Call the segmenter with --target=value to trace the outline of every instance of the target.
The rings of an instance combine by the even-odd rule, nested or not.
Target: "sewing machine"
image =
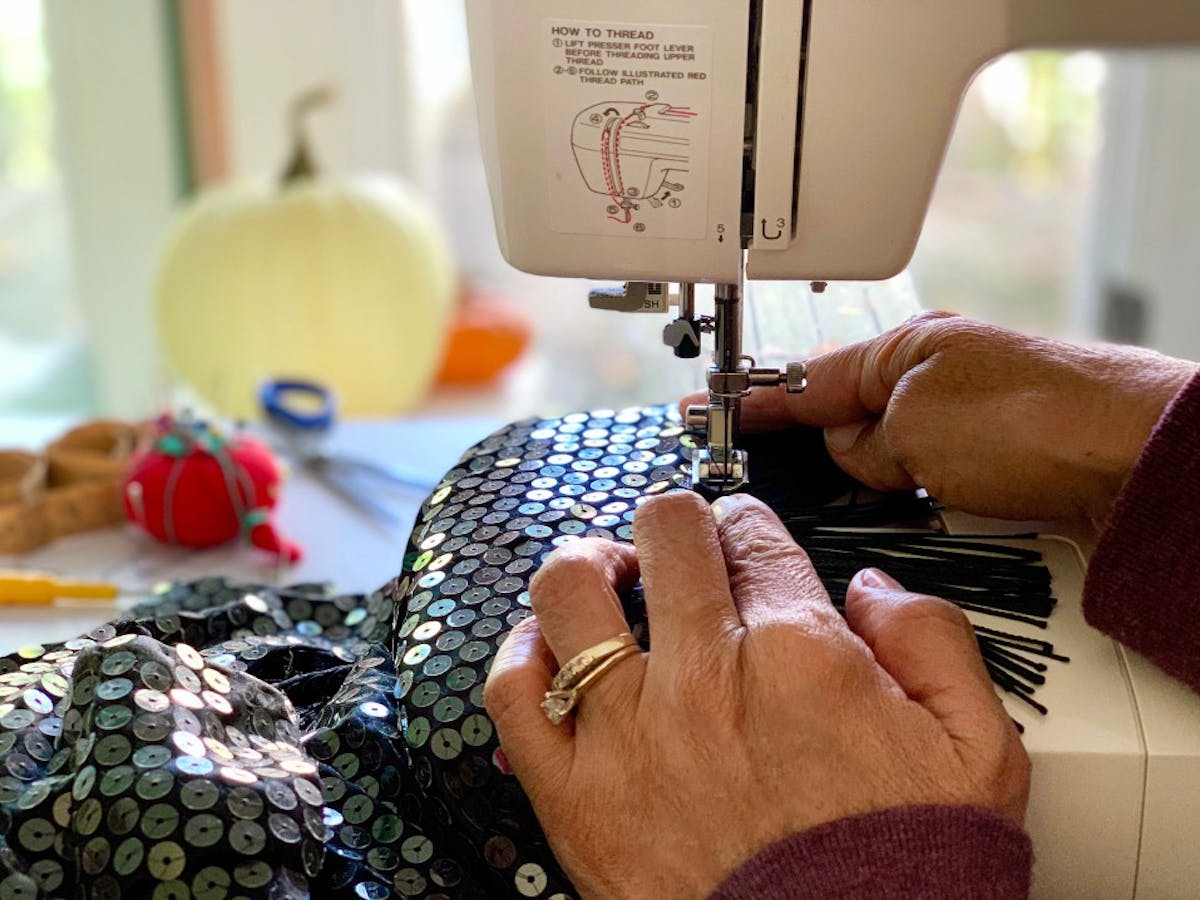
[[[1143,47],[1200,44],[1200,6],[1179,0],[609,0],[603,6],[562,0],[470,0],[468,14],[482,137],[501,249],[512,264],[531,273],[627,282],[623,288],[596,288],[588,299],[599,309],[669,314],[663,340],[680,358],[698,357],[703,333],[714,334],[708,403],[688,410],[686,422],[703,443],[694,460],[693,481],[716,492],[737,488],[753,463],[737,445],[740,400],[757,385],[804,391],[807,376],[802,362],[764,368],[742,352],[743,279],[804,281],[819,294],[829,281],[881,281],[901,271],[911,258],[962,95],[981,65],[1006,51],[1034,47]],[[1200,896],[1200,702],[1140,659],[1087,628],[1078,609],[1085,557],[1073,543],[1044,541],[1060,604],[1048,630],[1073,661],[1048,674],[1049,716],[1024,722],[1035,771],[1029,825],[1039,852],[1034,888],[1037,896],[1138,897]],[[714,284],[712,315],[697,314],[697,284]]]

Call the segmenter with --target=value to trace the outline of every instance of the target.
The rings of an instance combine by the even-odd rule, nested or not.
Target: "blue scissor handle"
[[[317,383],[303,380],[280,380],[267,381],[260,389],[260,402],[268,417],[292,428],[307,431],[325,431],[333,426],[336,412],[336,401],[331,391]],[[293,402],[298,395],[316,400],[312,411],[306,408],[297,409]]]

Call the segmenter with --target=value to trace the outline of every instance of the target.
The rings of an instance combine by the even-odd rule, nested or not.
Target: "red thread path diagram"
[[[655,209],[680,209],[683,204],[682,194],[686,186],[680,179],[691,170],[691,134],[698,112],[660,102],[611,101],[588,106],[575,117],[571,135],[572,149],[581,175],[590,191],[608,198],[607,215],[611,221],[642,231],[646,227],[636,218],[644,203]]]

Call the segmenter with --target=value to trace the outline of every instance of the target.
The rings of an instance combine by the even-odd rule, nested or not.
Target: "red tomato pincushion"
[[[269,517],[276,504],[281,477],[273,455],[263,443],[243,436],[228,439],[207,424],[161,420],[152,446],[135,456],[125,479],[124,500],[127,518],[160,542],[192,548],[208,548],[242,537],[251,545],[274,554],[288,562],[296,562],[303,556],[300,547],[280,537]]]

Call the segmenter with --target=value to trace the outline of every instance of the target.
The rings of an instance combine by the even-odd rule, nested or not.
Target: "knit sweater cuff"
[[[883,900],[898,898],[1009,900],[1028,896],[1033,854],[1030,839],[1024,831],[1000,816],[980,809],[952,806],[909,806],[844,819],[802,832],[767,847],[737,870],[714,892],[714,899],[763,898],[770,900],[837,898]]]
[[[1200,692],[1200,628],[1195,627],[1200,590],[1200,438],[1200,374],[1196,375],[1175,397],[1156,426],[1117,502],[1090,562],[1084,590],[1084,614],[1090,624],[1148,657],[1165,671]]]

